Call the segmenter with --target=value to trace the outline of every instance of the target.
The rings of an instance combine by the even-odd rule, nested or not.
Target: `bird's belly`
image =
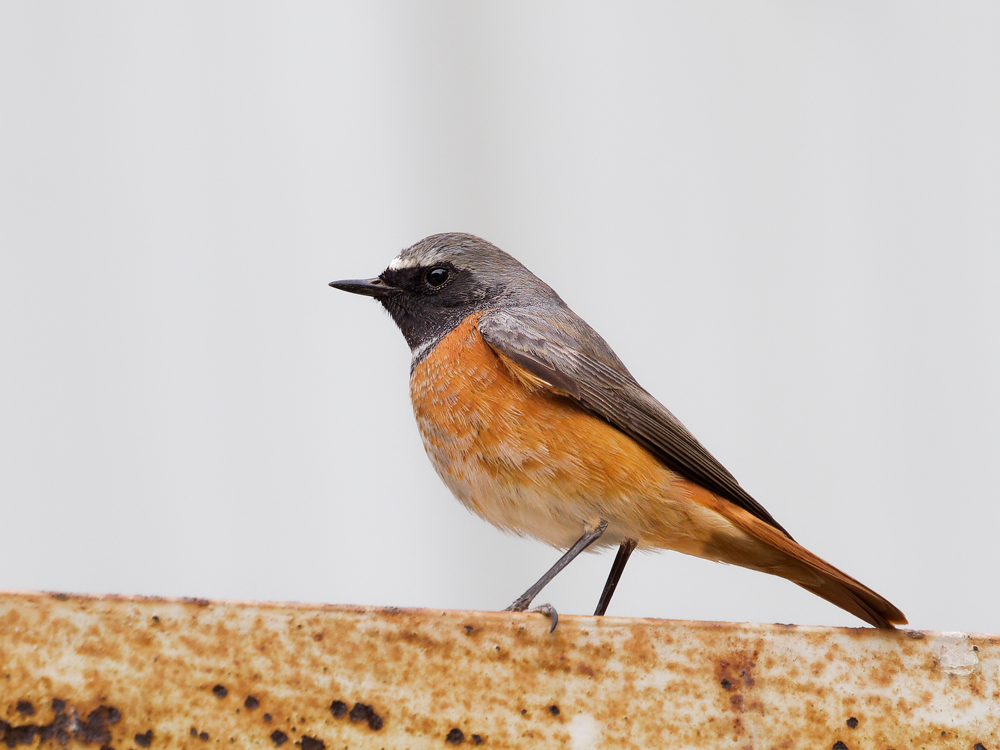
[[[724,519],[690,499],[687,482],[675,474],[631,438],[550,388],[525,382],[479,335],[474,315],[445,337],[413,370],[410,386],[414,412],[423,443],[434,468],[455,496],[468,508],[501,529],[533,537],[557,547],[566,548],[602,519],[610,523],[599,544],[612,545],[627,537],[639,540],[641,547],[668,548],[704,557],[704,538]]]

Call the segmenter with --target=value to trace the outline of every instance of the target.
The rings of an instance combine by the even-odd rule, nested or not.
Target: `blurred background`
[[[20,3],[0,7],[0,588],[496,610],[505,607],[559,557],[539,542],[504,535],[464,510],[434,475],[418,437],[408,400],[408,347],[377,303],[328,289],[330,279],[377,275],[400,249],[433,232],[477,233],[514,255],[550,284],[609,341],[640,382],[673,411],[801,543],[894,601],[916,628],[1000,632],[997,549],[1000,533],[1000,6],[995,3],[462,3]],[[668,553],[633,556],[608,614],[665,618],[859,625],[860,621],[781,579]],[[541,596],[565,613],[592,613],[614,554],[608,552],[575,561]]]

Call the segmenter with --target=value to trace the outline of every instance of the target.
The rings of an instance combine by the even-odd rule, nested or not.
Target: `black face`
[[[413,364],[418,363],[434,344],[472,314],[488,309],[531,305],[564,306],[557,294],[515,259],[481,238],[462,233],[445,233],[428,237],[401,252],[378,278],[331,281],[331,286],[344,291],[376,298],[387,310],[400,328],[414,355]]]
[[[400,291],[377,297],[398,325],[412,350],[429,349],[425,345],[435,342],[451,330],[469,315],[485,307],[491,295],[491,290],[475,278],[471,271],[459,268],[447,262],[423,266],[387,270],[378,277],[387,285]]]

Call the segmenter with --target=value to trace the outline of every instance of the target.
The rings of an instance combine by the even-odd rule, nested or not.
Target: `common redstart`
[[[400,253],[377,278],[330,282],[337,289],[376,298],[393,317],[411,349],[410,391],[417,424],[427,454],[443,482],[467,508],[502,530],[531,536],[566,552],[555,565],[507,609],[524,612],[543,587],[585,548],[618,545],[618,552],[594,614],[603,615],[633,549],[668,549],[784,577],[880,629],[908,622],[902,612],[878,594],[800,546],[667,409],[640,386],[602,337],[572,311],[552,289],[511,256],[476,236],[455,233],[432,235]],[[543,609],[557,623],[555,611],[545,605]]]

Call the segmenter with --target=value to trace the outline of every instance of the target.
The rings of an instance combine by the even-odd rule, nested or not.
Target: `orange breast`
[[[467,507],[500,528],[535,537],[561,548],[569,545],[582,535],[584,527],[603,519],[610,522],[601,544],[616,544],[626,536],[640,540],[640,545],[671,548],[699,555],[705,535],[704,508],[690,498],[686,483],[628,436],[585,410],[493,350],[479,335],[474,314],[444,338],[412,372],[410,387],[415,417],[429,458],[444,482]]]

